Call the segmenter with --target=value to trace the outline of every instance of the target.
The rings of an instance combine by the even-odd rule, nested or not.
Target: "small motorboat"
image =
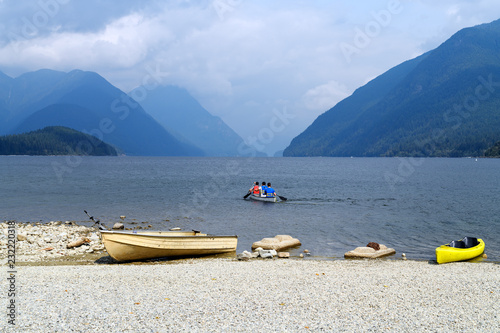
[[[103,243],[109,255],[117,261],[129,261],[150,259],[166,257],[193,256],[199,256],[232,252],[236,252],[237,242],[237,236],[219,236],[204,234],[197,231],[114,231],[100,230]]]
[[[451,241],[450,243],[437,247],[435,251],[436,253],[436,259],[438,264],[460,261],[468,260],[479,256],[483,253],[485,248],[485,244],[483,240],[478,238],[470,237],[464,237],[463,239],[455,241]]]

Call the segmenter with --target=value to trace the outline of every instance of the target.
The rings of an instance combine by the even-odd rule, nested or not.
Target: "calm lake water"
[[[156,231],[170,228],[197,229],[207,233],[239,236],[238,251],[250,250],[252,242],[279,234],[288,234],[299,239],[303,244],[301,248],[292,250],[292,255],[296,255],[308,248],[316,259],[340,259],[345,252],[373,241],[395,248],[397,259],[404,251],[409,259],[430,260],[435,258],[434,250],[438,245],[467,236],[484,238],[489,261],[500,262],[500,159],[464,159],[361,158],[194,158],[160,157],[54,157],[2,156],[0,160],[0,220],[35,221],[70,220],[89,225],[84,209],[109,226],[118,221],[120,215],[126,215],[125,226],[151,224]],[[254,181],[270,181],[279,195],[287,197],[288,201],[275,204],[247,201],[242,199]]]

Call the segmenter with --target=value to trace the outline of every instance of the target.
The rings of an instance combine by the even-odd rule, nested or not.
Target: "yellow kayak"
[[[478,238],[470,237],[464,237],[462,240],[454,241],[436,248],[436,259],[438,264],[460,261],[468,260],[476,257],[482,254],[485,248],[485,244],[483,240]]]

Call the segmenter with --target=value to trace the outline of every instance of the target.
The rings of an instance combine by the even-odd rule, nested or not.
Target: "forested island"
[[[93,136],[83,133],[67,127],[57,126],[51,126],[38,130],[21,134],[2,136],[0,138],[0,155],[76,155],[99,156],[116,156],[117,152],[115,148]]]

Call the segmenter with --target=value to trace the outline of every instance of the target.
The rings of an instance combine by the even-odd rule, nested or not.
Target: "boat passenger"
[[[271,183],[268,183],[267,186],[266,196],[269,197],[275,197],[276,195],[276,194],[275,190],[271,187]]]
[[[261,197],[264,197],[268,196],[266,194],[267,189],[266,182],[262,182],[261,191]]]
[[[259,182],[254,182],[254,187],[249,190],[252,191],[254,196],[260,196],[260,189]]]

